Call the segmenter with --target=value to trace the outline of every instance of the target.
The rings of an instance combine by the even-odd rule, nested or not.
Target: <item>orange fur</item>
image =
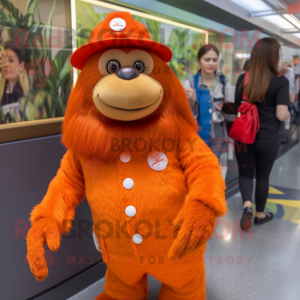
[[[105,293],[99,299],[113,298],[120,299],[126,295],[133,295],[131,299],[145,299],[145,292],[141,278],[148,272],[163,282],[160,299],[205,299],[205,274],[204,265],[201,261],[183,262],[184,257],[189,258],[194,254],[199,258],[203,258],[207,241],[212,235],[216,218],[221,216],[226,212],[225,185],[218,160],[209,148],[197,134],[198,126],[191,113],[183,88],[173,72],[161,59],[149,51],[159,72],[149,75],[161,83],[164,91],[164,95],[161,106],[150,116],[142,120],[127,123],[110,120],[100,113],[93,104],[92,95],[93,87],[102,77],[97,68],[98,59],[103,52],[96,53],[87,62],[70,97],[63,125],[62,143],[69,149],[63,158],[56,176],[50,183],[48,191],[41,203],[34,208],[31,215],[32,228],[28,234],[28,259],[30,264],[35,264],[34,256],[42,262],[43,252],[34,249],[41,244],[41,238],[36,245],[36,228],[41,226],[41,231],[44,235],[47,224],[57,224],[52,228],[53,244],[58,246],[57,233],[65,233],[69,231],[75,215],[75,207],[86,197],[91,209],[94,224],[93,228],[98,238],[104,261],[107,265]],[[120,152],[128,150],[122,148],[112,151],[110,142],[114,139],[128,138],[133,142],[142,137],[145,141],[160,139],[159,148],[168,158],[168,168],[158,172],[151,169],[147,162],[148,153],[154,150],[147,147],[143,152],[132,146],[131,159],[126,164],[119,159]],[[142,257],[163,257],[166,265],[139,264]],[[47,276],[47,269],[43,266],[30,269],[40,281]],[[131,268],[136,268],[132,273],[132,279],[125,277],[123,268],[126,264],[124,260],[128,260]],[[137,214],[132,218],[125,216],[125,208],[132,204],[137,210]],[[133,244],[131,237],[138,232],[144,237],[142,244],[137,245]],[[123,186],[123,180],[129,177],[134,180],[134,187],[127,191]],[[125,231],[116,232],[124,225]],[[170,74],[164,74],[163,70],[168,70]]]

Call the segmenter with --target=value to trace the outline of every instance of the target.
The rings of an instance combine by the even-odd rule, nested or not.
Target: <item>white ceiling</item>
[[[257,13],[270,12],[270,13],[274,12],[274,15],[262,16],[261,18],[267,21],[277,27],[283,30],[292,29],[299,30],[300,26],[300,20],[294,15],[290,15],[286,13],[285,15],[281,14],[277,14],[276,10],[288,9],[288,4],[282,0],[272,0],[274,1],[266,0],[229,0],[236,4],[245,9],[252,14]],[[300,38],[300,33],[291,33],[298,38]]]
[[[268,11],[273,9],[263,1],[261,0],[250,0],[252,1],[246,0],[231,0],[231,2],[233,2],[242,7],[248,11],[252,13],[257,12],[264,11]]]

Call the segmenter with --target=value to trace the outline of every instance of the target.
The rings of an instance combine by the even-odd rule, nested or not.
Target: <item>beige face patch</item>
[[[127,54],[121,50],[117,49],[110,49],[103,53],[98,62],[98,67],[100,72],[104,77],[98,81],[93,90],[93,100],[96,107],[102,114],[111,119],[123,121],[131,121],[141,119],[149,115],[159,107],[163,97],[163,89],[160,83],[156,80],[148,75],[152,72],[154,65],[151,55],[145,51],[137,49],[131,51]],[[135,62],[142,62],[144,66],[144,71],[140,73],[138,77],[130,80],[125,80],[119,77],[115,74],[108,73],[107,68],[107,64],[111,61],[118,61],[120,68],[125,67],[133,67]]]
[[[137,78],[130,80],[125,80],[121,79],[114,74],[110,74],[101,79],[95,86],[93,93],[93,101],[98,110],[104,115],[112,119],[124,121],[131,121],[140,119],[149,115],[159,107],[163,97],[163,88],[159,82],[145,74],[140,74]]]
[[[120,67],[126,67],[124,66],[132,67],[136,61],[141,61],[144,65],[145,69],[143,73],[148,75],[152,72],[154,65],[153,59],[152,58],[150,54],[145,51],[137,49],[133,50],[128,53],[123,52],[122,50],[116,49],[111,49],[106,51],[101,55],[101,56],[98,62],[98,66],[100,73],[104,76],[108,75],[107,66],[108,62],[112,60],[116,60],[120,63]]]

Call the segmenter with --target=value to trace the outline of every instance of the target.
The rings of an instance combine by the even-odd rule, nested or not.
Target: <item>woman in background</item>
[[[242,74],[243,73],[250,71],[249,70],[250,59],[249,59],[247,60],[246,61],[244,65],[243,70]]]
[[[184,83],[185,92],[189,101],[192,112],[201,129],[198,133],[199,135],[210,147],[221,163],[224,179],[226,175],[227,155],[228,147],[227,142],[228,138],[225,123],[225,119],[222,112],[223,103],[229,101],[231,96],[231,87],[225,75],[217,71],[219,59],[219,51],[214,45],[208,44],[203,46],[199,49],[197,62],[200,68],[194,77],[187,79]]]
[[[15,48],[12,42],[6,42],[3,46],[4,50],[0,54],[0,68],[2,68],[2,75],[0,85],[0,107],[5,118],[5,123],[9,123],[9,118],[7,114],[15,115],[17,120],[20,120],[19,109],[19,100],[22,96],[26,95],[29,89],[29,82],[28,77],[26,71],[24,67],[24,62],[21,57],[20,49]]]
[[[249,229],[252,225],[252,205],[253,183],[254,174],[256,174],[256,188],[255,193],[256,211],[255,224],[263,224],[273,219],[273,213],[264,211],[268,195],[270,173],[277,155],[280,144],[279,133],[281,122],[286,120],[291,116],[288,109],[290,104],[289,85],[287,78],[279,75],[280,61],[280,44],[275,38],[263,38],[257,42],[252,50],[250,61],[249,76],[249,81],[246,85],[245,92],[249,102],[256,105],[258,111],[260,126],[260,130],[256,133],[256,138],[253,144],[235,143],[235,151],[239,167],[239,187],[241,192],[244,205],[244,211],[240,223],[242,229]],[[237,81],[235,99],[235,112],[237,112],[243,98],[245,74],[241,74]]]

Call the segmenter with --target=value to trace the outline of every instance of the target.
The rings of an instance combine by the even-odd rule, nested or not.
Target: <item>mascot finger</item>
[[[210,238],[213,232],[215,224],[215,220],[214,219],[212,220],[204,219],[206,220],[198,220],[194,225],[194,231],[196,235],[198,238],[199,239],[206,241]]]
[[[44,280],[48,275],[48,269],[46,263],[46,261],[44,255],[45,252],[44,247],[45,241],[43,236],[35,237],[29,232],[28,236],[27,237],[27,257],[28,263],[30,267],[31,272],[32,272],[37,280],[40,281]]]
[[[168,258],[172,260],[177,259],[179,259],[186,248],[188,244],[189,238],[190,238],[191,232],[187,230],[187,228],[183,225],[185,225],[184,223],[180,230],[177,237],[173,242],[171,247],[169,250],[168,254]]]
[[[193,231],[188,234],[186,234],[186,245],[184,249],[182,248],[180,253],[178,253],[178,259],[181,259],[195,250],[199,247],[205,242],[203,239],[199,239],[199,233],[195,234],[197,233],[194,231]],[[201,237],[204,233],[204,231],[202,228],[201,231],[200,235]]]
[[[183,211],[181,210],[178,214],[175,220],[172,221],[171,224],[172,229],[175,231],[180,229],[184,221]]]
[[[46,237],[46,241],[48,246],[51,251],[57,251],[60,246],[60,234],[58,226],[56,224],[52,224],[48,226],[45,231]]]
[[[206,237],[209,235],[207,234],[205,229],[201,229],[197,232],[193,231],[192,232],[188,241],[187,247],[185,249],[181,254],[180,258],[182,258],[191,253],[197,249],[208,240],[207,239]]]

